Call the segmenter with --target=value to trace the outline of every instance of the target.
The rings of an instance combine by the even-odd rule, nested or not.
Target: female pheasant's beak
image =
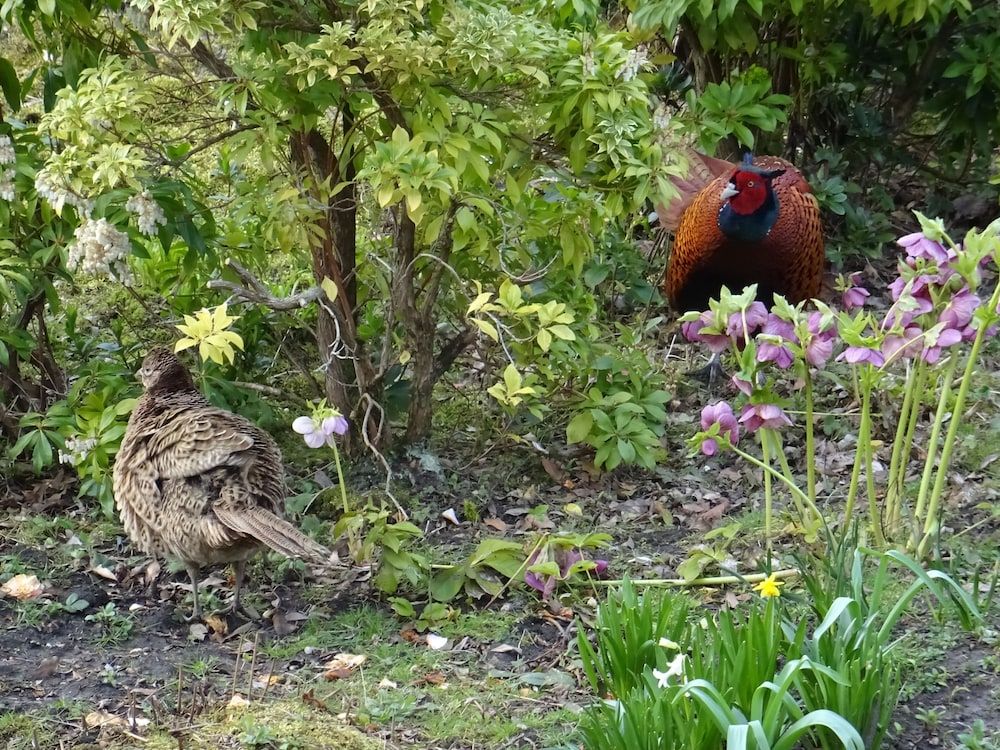
[[[720,197],[723,202],[739,194],[740,191],[736,188],[733,182],[729,182],[726,186],[722,192]]]

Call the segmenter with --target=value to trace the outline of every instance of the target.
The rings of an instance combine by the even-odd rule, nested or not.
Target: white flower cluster
[[[10,202],[14,200],[15,196],[14,181],[14,170],[8,169],[0,171],[0,199]]]
[[[648,61],[648,51],[644,44],[634,49],[630,50],[624,63],[617,73],[617,76],[622,80],[627,82],[633,80]]]
[[[93,202],[81,196],[70,190],[63,184],[58,183],[54,177],[43,170],[37,173],[35,180],[35,187],[37,194],[47,200],[57,212],[61,212],[64,205],[70,205],[76,208],[79,215],[84,216],[89,215],[93,208]]]
[[[153,236],[157,234],[157,226],[166,224],[166,217],[161,207],[151,196],[148,190],[131,197],[126,203],[126,210],[136,215],[139,231],[148,236]]]
[[[105,218],[97,220],[87,219],[75,230],[76,241],[70,245],[67,265],[72,270],[80,270],[85,273],[115,275],[128,287],[132,284],[132,275],[124,259],[131,253],[131,244],[126,234],[120,231]]]
[[[75,466],[80,464],[86,457],[88,453],[96,447],[97,442],[96,438],[70,438],[65,441],[65,446],[68,452],[61,450],[58,451],[58,459],[60,464],[70,464]]]
[[[16,156],[12,140],[8,135],[0,135],[0,164],[10,164],[14,163]]]
[[[0,199],[7,201],[13,201],[15,196],[14,185],[14,179],[15,173],[13,169],[0,169]],[[0,165],[13,164],[16,158],[11,138],[6,135],[0,135]]]

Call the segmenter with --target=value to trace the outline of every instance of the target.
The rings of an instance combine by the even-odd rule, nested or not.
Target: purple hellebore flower
[[[698,319],[682,323],[682,334],[688,341],[704,343],[714,354],[722,353],[728,348],[730,341],[727,335],[712,333],[701,333],[704,328],[712,326],[716,320],[713,311],[703,311]]]
[[[748,404],[743,409],[739,421],[751,434],[761,428],[778,429],[785,426],[790,426],[792,422],[781,408],[774,404],[760,404],[754,405]]]
[[[731,314],[728,319],[726,333],[730,336],[734,336],[739,340],[745,340],[763,326],[768,318],[767,307],[761,301],[755,301],[746,308],[745,312],[739,311]],[[744,329],[744,317],[747,324]]]
[[[740,377],[739,375],[732,375],[731,380],[732,384],[741,392],[747,396],[751,395],[753,387],[750,381]]]
[[[768,315],[761,332],[770,335],[777,336],[792,342],[796,342],[795,327],[793,323],[782,318],[772,313]]]
[[[955,256],[954,251],[946,248],[939,243],[925,237],[922,232],[917,232],[905,236],[897,240],[897,244],[905,249],[908,256],[915,259],[922,258],[932,261],[941,265],[945,264]]]
[[[837,357],[837,361],[845,360],[850,364],[855,364],[868,363],[877,366],[882,366],[885,360],[881,352],[873,348],[857,346],[849,346],[846,350]]]
[[[344,435],[348,429],[348,423],[345,417],[339,414],[319,419],[312,416],[300,416],[293,421],[292,427],[295,432],[302,435],[306,444],[311,448],[318,448],[325,444],[333,444],[334,435]]]
[[[808,343],[805,350],[804,356],[809,365],[818,368],[822,367],[829,359],[832,355],[834,346],[834,337],[823,334],[815,334]]]
[[[974,313],[981,303],[980,298],[965,287],[952,297],[941,314],[940,321],[948,328],[962,329],[971,323]]]
[[[774,362],[776,366],[782,369],[786,369],[790,367],[794,360],[793,354],[788,347],[768,341],[765,341],[758,344],[756,358],[759,363],[770,362]]]
[[[911,359],[920,354],[922,330],[917,326],[906,325],[901,334],[890,334],[883,340],[882,353],[886,361],[899,357],[905,359]]]
[[[702,408],[700,425],[702,430],[709,430],[715,424],[719,425],[720,433],[728,432],[730,442],[734,444],[739,440],[739,426],[736,416],[727,402],[721,401]],[[717,441],[712,438],[707,438],[702,442],[701,449],[706,456],[715,455],[719,447]]]
[[[864,306],[871,293],[863,287],[857,286],[852,286],[843,292],[842,299],[842,303],[845,310],[850,311]]]
[[[934,364],[939,361],[943,348],[950,347],[964,340],[962,332],[952,328],[944,328],[935,335],[932,331],[928,333],[928,343],[922,351],[921,356],[926,363],[930,364]]]

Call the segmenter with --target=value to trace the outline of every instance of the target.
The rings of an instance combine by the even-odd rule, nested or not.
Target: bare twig
[[[227,291],[244,302],[259,304],[274,310],[292,310],[304,307],[310,303],[322,298],[325,293],[320,287],[312,287],[296,294],[285,297],[276,297],[247,269],[231,258],[226,264],[243,280],[245,286],[221,279],[214,279],[209,281],[207,286],[211,289],[219,289]]]

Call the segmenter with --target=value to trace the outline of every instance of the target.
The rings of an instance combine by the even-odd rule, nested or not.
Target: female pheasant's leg
[[[715,352],[709,362],[705,367],[687,372],[685,376],[707,383],[710,387],[715,385],[717,382],[721,382],[725,375],[725,372],[721,362],[721,354]]]
[[[186,622],[194,622],[201,619],[201,611],[198,592],[198,585],[199,567],[192,565],[187,565],[187,571],[192,584],[193,612],[191,618],[184,618]]]
[[[233,599],[227,611],[231,613],[236,613],[240,605],[240,596],[242,587],[245,577],[246,560],[239,560],[234,563],[235,581]]]

